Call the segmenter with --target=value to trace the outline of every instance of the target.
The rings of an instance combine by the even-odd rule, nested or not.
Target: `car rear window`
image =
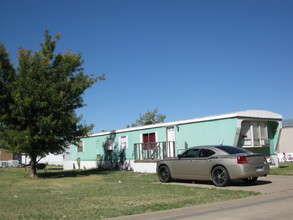
[[[249,153],[248,151],[243,149],[229,146],[217,146],[216,148],[220,149],[230,154],[236,154],[245,153]]]

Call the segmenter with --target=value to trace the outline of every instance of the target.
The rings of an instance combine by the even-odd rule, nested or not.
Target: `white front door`
[[[171,127],[167,128],[167,157],[175,157],[175,131],[174,127]]]

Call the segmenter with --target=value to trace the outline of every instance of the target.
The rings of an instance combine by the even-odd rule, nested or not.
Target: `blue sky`
[[[32,0],[0,0],[0,39],[10,54],[12,60],[16,63],[18,47],[35,50],[39,50],[39,43],[43,41],[43,33],[46,28],[53,35],[61,32],[61,38],[57,44],[57,52],[68,50],[81,52],[85,61],[84,65],[85,73],[98,75],[105,73],[107,79],[96,84],[85,92],[84,99],[87,106],[78,110],[87,124],[95,124],[94,132],[124,128],[132,123],[148,110],[158,108],[159,112],[167,116],[166,121],[171,121],[233,112],[251,109],[269,110],[283,115],[284,119],[293,118],[293,1],[289,0],[230,0],[77,0],[52,0],[48,1]]]

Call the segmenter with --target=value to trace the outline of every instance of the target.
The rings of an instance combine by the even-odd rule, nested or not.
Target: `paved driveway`
[[[293,215],[293,176],[282,176],[269,175],[269,176],[260,178],[258,182],[254,185],[249,185],[242,183],[242,181],[233,181],[230,186],[220,189],[254,191],[262,193],[260,195],[246,198],[209,204],[177,209],[130,216],[125,216],[111,219],[115,220],[137,220],[135,219],[144,220],[174,220],[213,219],[217,220],[222,219],[262,219],[266,220],[271,219],[292,219]],[[171,184],[184,185],[190,187],[219,188],[214,186],[213,186],[211,182],[202,182],[188,183],[176,182]]]
[[[260,177],[256,183],[250,185],[243,182],[243,181],[239,180],[231,182],[230,186],[226,187],[216,187],[211,183],[213,182],[202,182],[198,181],[194,182],[189,182],[185,183],[179,182],[167,183],[170,184],[183,185],[193,187],[215,188],[221,189],[236,190],[251,191],[259,192],[264,194],[273,193],[283,192],[289,190],[293,190],[293,176],[284,176],[274,175],[270,175],[266,177]]]

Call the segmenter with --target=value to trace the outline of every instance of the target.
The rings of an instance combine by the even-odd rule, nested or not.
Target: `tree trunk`
[[[30,161],[31,165],[30,163],[31,167],[31,170],[30,177],[34,178],[37,177],[36,167],[37,163],[36,160],[36,156],[34,155],[29,156],[31,157],[31,163]]]

